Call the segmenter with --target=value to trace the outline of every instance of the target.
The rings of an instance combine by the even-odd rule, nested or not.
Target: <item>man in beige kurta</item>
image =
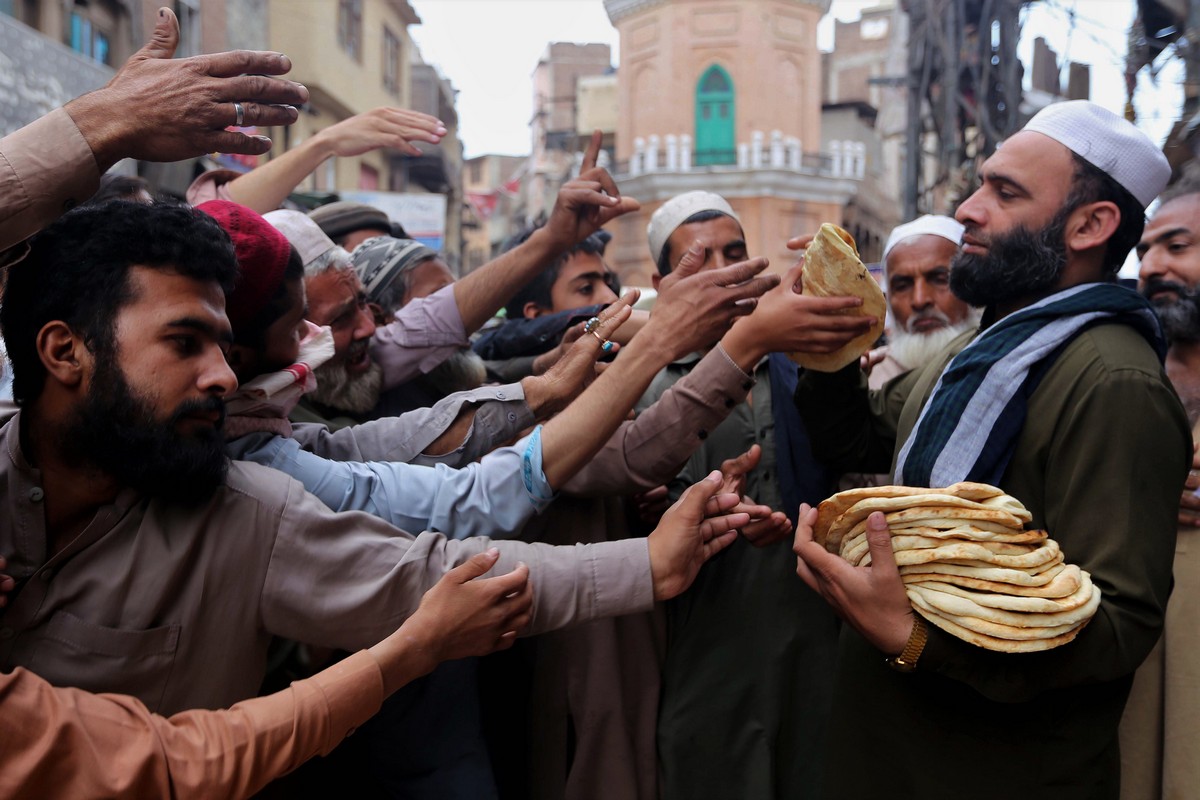
[[[1182,497],[1173,568],[1174,586],[1166,612],[1163,637],[1137,672],[1119,731],[1122,760],[1121,797],[1125,800],[1181,800],[1195,796],[1200,783],[1200,622],[1200,500],[1194,492],[1200,484],[1195,461]],[[1200,284],[1200,193],[1178,195],[1162,204],[1147,225],[1138,247],[1141,290],[1153,303],[1171,343],[1166,364],[1167,373],[1193,425],[1193,441],[1200,441],[1200,314],[1196,292]]]

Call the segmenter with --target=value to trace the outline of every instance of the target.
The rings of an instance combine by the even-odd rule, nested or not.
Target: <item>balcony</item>
[[[860,180],[864,177],[866,166],[866,147],[863,142],[835,141],[829,143],[829,153],[804,152],[800,140],[795,137],[784,137],[780,131],[772,131],[769,141],[762,131],[753,131],[749,142],[739,143],[735,149],[716,151],[692,151],[692,137],[688,134],[638,137],[634,141],[634,151],[630,160],[617,163],[617,173],[630,177],[653,173],[719,172],[755,170],[782,170],[809,175]]]

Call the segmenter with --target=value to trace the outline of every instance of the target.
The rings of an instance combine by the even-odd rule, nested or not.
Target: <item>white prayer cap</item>
[[[318,224],[305,214],[294,210],[275,210],[263,215],[266,220],[284,235],[298,252],[306,269],[315,260],[336,246],[332,240],[322,231]]]
[[[1037,132],[1054,139],[1111,177],[1131,194],[1145,209],[1166,186],[1171,174],[1169,163],[1159,148],[1141,131],[1122,117],[1089,101],[1077,100],[1049,105],[1038,112],[1022,130]]]
[[[656,210],[651,217],[647,230],[652,260],[657,262],[670,236],[688,217],[703,211],[716,211],[731,217],[740,224],[740,220],[726,200],[717,194],[703,191],[692,191],[677,196],[669,200]]]
[[[960,245],[964,230],[964,226],[951,217],[935,215],[925,215],[917,219],[896,227],[891,233],[884,247],[883,256],[886,270],[886,260],[888,255],[893,248],[904,240],[921,235],[935,235],[951,241],[956,245]]]

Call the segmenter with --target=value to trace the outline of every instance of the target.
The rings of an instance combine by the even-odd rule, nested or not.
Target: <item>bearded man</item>
[[[1120,728],[1122,764],[1122,800],[1189,797],[1200,781],[1200,645],[1194,620],[1200,611],[1200,498],[1195,493],[1200,484],[1200,458],[1194,461],[1181,500],[1178,535],[1173,564],[1174,588],[1166,614],[1163,637],[1137,672]],[[1140,290],[1154,307],[1170,345],[1165,369],[1187,412],[1195,442],[1200,409],[1200,193],[1180,193],[1162,203],[1147,226],[1138,247]]]
[[[964,226],[946,216],[926,215],[893,230],[886,243],[883,256],[884,282],[892,324],[885,358],[871,369],[869,384],[873,389],[904,372],[923,366],[952,340],[978,325],[979,314],[952,293],[949,285],[951,261],[958,251]]]
[[[433,295],[456,282],[448,266],[433,250],[414,240],[384,236],[364,240],[351,254],[351,262],[359,276],[378,331],[386,326],[412,302]],[[378,403],[368,414],[371,418],[397,415],[413,409],[432,405],[450,394],[478,389],[488,377],[484,361],[467,345],[455,351],[426,373],[383,393]]]
[[[812,541],[816,510],[803,505],[796,535],[797,571],[843,617],[825,783],[827,797],[1114,798],[1120,785],[1117,726],[1135,671],[1160,635],[1171,579],[1178,491],[1191,458],[1187,420],[1161,366],[1166,349],[1152,310],[1141,295],[1115,284],[1115,275],[1144,226],[1144,209],[1165,185],[1171,170],[1158,148],[1124,119],[1083,100],[1048,106],[1000,147],[980,168],[981,187],[958,208],[955,218],[964,225],[963,252],[953,263],[950,288],[965,303],[985,307],[982,332],[963,334],[933,361],[869,397],[857,364],[833,374],[803,373],[796,397],[820,458],[857,470],[883,471],[893,459],[896,484],[937,488],[965,479],[995,484],[1024,504],[1038,527],[1059,543],[1066,560],[1089,572],[1102,597],[1097,612],[1074,640],[1046,652],[1017,654],[981,649],[924,622],[907,599],[883,514],[876,512],[866,522],[872,565],[856,568]]]

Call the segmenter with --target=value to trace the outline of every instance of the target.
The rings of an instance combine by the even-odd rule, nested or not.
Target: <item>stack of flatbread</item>
[[[942,630],[980,647],[1001,652],[1030,652],[1047,650],[1071,641],[1096,612],[1101,597],[1086,571],[1065,562],[1058,544],[1043,531],[1023,529],[1032,517],[1020,502],[993,486],[965,482],[941,489],[894,486],[868,487],[841,492],[820,504],[814,534],[816,541],[856,566],[870,564],[865,521],[874,510],[885,513],[900,573],[915,611]]]

